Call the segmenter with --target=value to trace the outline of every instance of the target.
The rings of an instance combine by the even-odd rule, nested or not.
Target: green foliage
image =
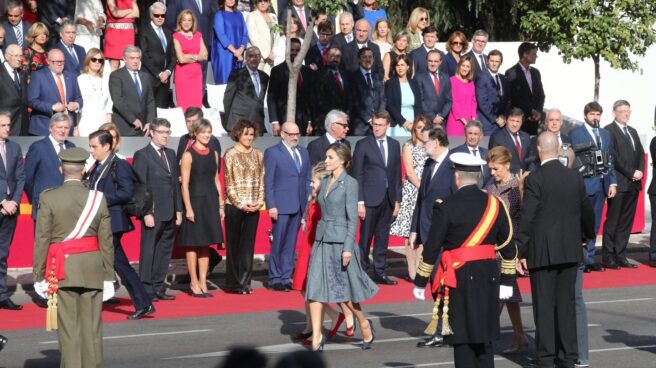
[[[338,10],[347,9],[347,0],[306,0],[305,5],[312,9],[325,9],[329,15],[335,15]]]

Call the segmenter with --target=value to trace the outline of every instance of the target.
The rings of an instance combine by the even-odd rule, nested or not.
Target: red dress
[[[111,13],[108,6],[106,4],[105,11],[107,18],[104,42],[104,56],[109,59],[120,60],[123,58],[123,51],[127,46],[135,44],[135,39],[134,18],[115,18]],[[116,0],[116,5],[119,10],[131,9],[133,5],[133,0]]]
[[[203,88],[203,79],[200,61],[186,64],[176,63],[174,76],[175,80],[175,94],[177,107],[181,107],[184,112],[189,106],[197,107],[202,106]],[[188,38],[179,32],[173,33],[173,39],[178,41],[183,54],[197,55],[201,52],[202,34],[199,32],[194,32],[191,38]]]
[[[303,232],[298,246],[298,255],[293,276],[292,289],[301,291],[305,291],[306,285],[308,267],[312,246],[315,240],[316,230],[318,222],[321,218],[321,210],[319,205],[316,201],[310,204],[308,211],[309,212],[306,225],[306,231]]]

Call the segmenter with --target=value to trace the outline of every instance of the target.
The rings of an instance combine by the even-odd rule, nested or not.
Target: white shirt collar
[[[9,75],[13,81],[14,78],[14,69],[5,61],[2,62],[2,63],[9,74]]]
[[[56,153],[58,151],[60,143],[56,141],[52,135],[53,134],[49,134],[49,136],[48,136],[55,149]],[[64,148],[66,148],[65,142],[60,144],[64,144]]]
[[[435,45],[433,48],[429,48],[424,44],[422,42],[422,45],[427,52],[429,52],[433,50],[435,50]]]
[[[160,147],[158,147],[151,139],[150,145],[151,143],[151,145],[155,150],[159,152],[160,148]],[[166,147],[161,147],[163,148],[164,148]]]
[[[163,27],[157,26],[151,19],[151,22],[150,23],[152,28],[157,32],[158,30],[162,28]]]
[[[547,163],[551,161],[558,160],[558,157],[553,157],[555,158],[550,158],[545,160],[541,162],[542,167],[543,166]]]
[[[332,136],[332,135],[327,132],[325,134],[330,144],[332,144],[336,142],[338,140]]]
[[[366,77],[367,72],[368,73],[373,74],[372,71],[372,69],[368,70],[365,69],[360,66],[359,68],[362,74],[362,75]],[[372,83],[373,81],[373,75],[372,77]]]

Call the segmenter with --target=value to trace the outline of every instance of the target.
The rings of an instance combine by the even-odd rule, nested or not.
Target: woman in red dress
[[[185,9],[178,15],[176,25],[176,31],[173,35],[174,46],[177,59],[174,76],[175,80],[175,91],[176,105],[186,112],[188,107],[195,106],[202,106],[203,88],[203,79],[201,65],[201,61],[206,61],[208,57],[208,53],[203,41],[201,32],[196,31],[197,23],[193,12],[189,9]]]
[[[120,61],[123,57],[123,51],[129,45],[135,45],[135,37],[134,20],[140,16],[137,0],[107,0],[106,7],[107,22],[106,26],[104,42],[104,54],[106,58],[110,60],[110,65],[113,72],[119,67]]]

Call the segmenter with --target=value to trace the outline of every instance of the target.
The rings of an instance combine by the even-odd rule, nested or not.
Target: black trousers
[[[172,97],[170,89],[171,86],[170,81],[172,77],[171,75],[168,83],[164,84],[160,83],[157,87],[153,87],[154,98],[156,107],[161,108],[170,108],[172,105]]]
[[[458,344],[454,345],[454,360],[456,368],[490,368],[494,367],[494,363],[493,352],[491,343],[485,344],[479,343],[477,344]]]
[[[650,193],[649,197],[651,212],[651,223],[650,238],[650,242],[649,261],[656,261],[656,195]]]
[[[114,252],[115,250],[114,268],[116,272],[125,286],[132,300],[136,310],[142,309],[151,304],[152,300],[148,294],[134,268],[130,265],[121,243],[122,233],[114,233],[113,236]]]
[[[0,215],[0,302],[8,298],[7,277],[7,272],[8,268],[7,261],[9,254],[9,249],[14,236],[18,215],[10,216],[6,216]]]
[[[576,326],[575,289],[578,264],[574,263],[556,265],[536,268],[530,270],[531,275],[530,279],[532,294],[534,319],[536,328],[536,349],[539,367],[553,367],[555,363],[567,367],[572,367],[578,358],[577,332]]]
[[[155,226],[152,228],[147,228],[142,221],[141,230],[140,274],[141,282],[151,298],[157,293],[165,291],[164,282],[167,274],[172,252],[176,230],[175,214],[173,218],[167,221],[159,221],[155,220]]]
[[[225,211],[226,243],[226,288],[232,290],[239,291],[249,287],[251,282],[256,234],[260,214],[259,211],[252,213],[248,213],[240,210],[230,204],[225,204]]]
[[[366,207],[365,219],[361,223],[359,244],[362,254],[361,261],[363,270],[368,271],[370,264],[369,257],[371,240],[374,239],[373,254],[373,276],[380,278],[385,277],[386,257],[389,240],[389,234],[392,220],[393,206],[387,193],[381,204],[374,207]]]
[[[626,262],[626,251],[632,226],[633,224],[637,205],[638,191],[632,191],[628,192],[618,192],[614,198],[609,198],[603,233],[602,257],[603,263],[622,262]]]

